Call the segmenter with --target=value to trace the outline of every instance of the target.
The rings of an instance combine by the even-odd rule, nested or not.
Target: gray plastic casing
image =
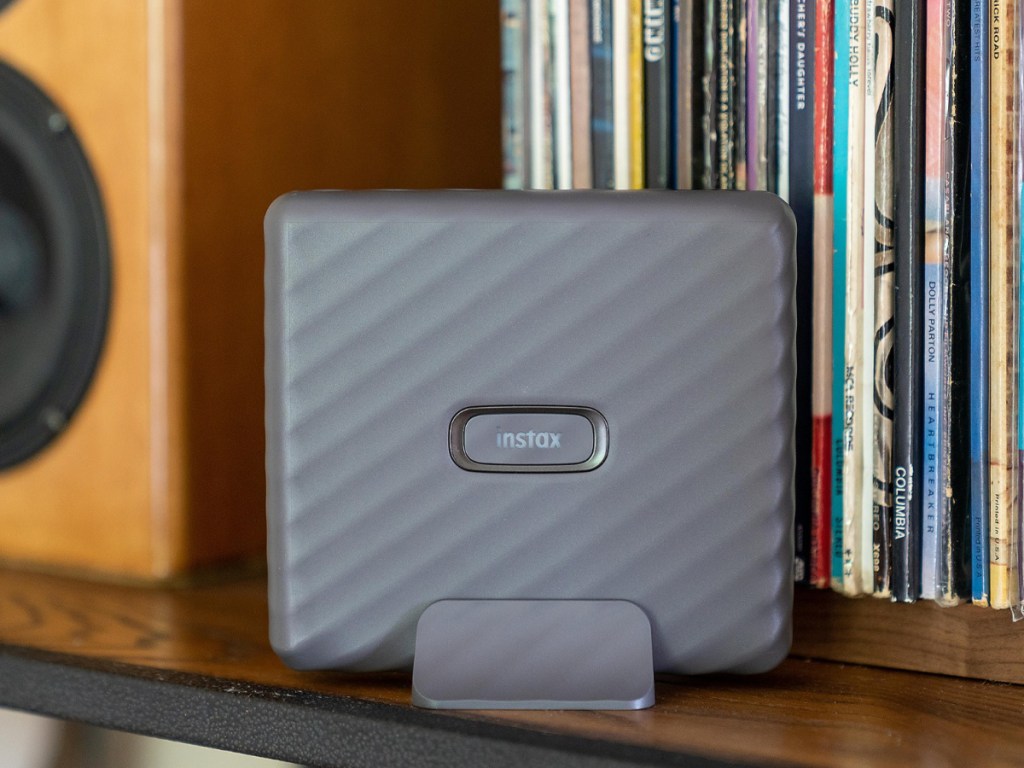
[[[298,192],[277,199],[266,215],[266,397],[268,554],[271,645],[294,668],[368,671],[411,667],[417,621],[430,604],[443,599],[537,599],[628,600],[640,607],[651,621],[654,669],[672,673],[759,672],[772,668],[787,654],[791,640],[795,378],[795,222],[787,205],[768,193],[702,192],[382,192]],[[448,430],[457,412],[479,406],[561,406],[594,409],[607,420],[607,457],[593,471],[537,473],[467,471],[454,463]]]

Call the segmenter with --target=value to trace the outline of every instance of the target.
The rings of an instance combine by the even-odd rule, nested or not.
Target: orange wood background
[[[500,184],[500,78],[497,4],[451,0],[443,8],[394,0],[372,3],[332,0],[148,0],[19,0],[0,14],[0,55],[34,80],[67,112],[99,179],[111,231],[114,265],[114,300],[106,345],[96,379],[65,434],[29,462],[0,474],[0,560],[128,578],[163,579],[224,561],[264,556],[262,317],[262,216],[270,202],[281,193],[300,188],[437,187],[494,187]]]

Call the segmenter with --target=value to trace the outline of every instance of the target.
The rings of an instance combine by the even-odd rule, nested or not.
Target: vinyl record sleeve
[[[788,207],[768,193],[690,192],[446,192],[297,193],[276,201],[266,218],[266,404],[271,640],[276,651],[293,667],[377,670],[411,665],[416,621],[428,605],[440,599],[626,599],[641,607],[652,622],[655,669],[678,673],[764,671],[789,651],[792,601],[795,337],[795,225]],[[607,458],[596,470],[542,474],[465,471],[448,450],[452,418],[470,406],[577,406],[597,410],[607,422]]]

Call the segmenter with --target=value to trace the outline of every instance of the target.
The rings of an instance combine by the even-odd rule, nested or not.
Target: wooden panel
[[[369,3],[352,0],[218,0],[187,0],[183,6],[184,203],[182,259],[186,302],[182,307],[188,486],[186,548],[193,562],[208,562],[230,548],[262,552],[264,508],[263,449],[263,214],[277,196],[296,189],[391,187],[494,187],[500,185],[500,82],[498,8],[495,2],[449,0],[443,7],[398,0]]]
[[[1005,682],[1024,683],[1024,623],[1013,623],[1008,612],[966,605],[945,609],[927,601],[906,605],[868,598],[850,599],[827,591],[798,590],[796,597],[793,653],[801,656]]]
[[[294,672],[281,665],[267,645],[265,582],[259,579],[180,590],[135,588],[84,583],[0,570],[0,658],[16,648],[60,654],[53,664],[84,665],[113,674],[150,680],[153,702],[162,700],[161,679],[187,684],[199,694],[211,690],[236,692],[239,716],[260,696],[284,702],[292,698],[324,712],[352,711],[360,701],[386,705],[381,709],[362,708],[362,716],[399,724],[416,716],[415,723],[458,736],[451,720],[477,722],[485,735],[487,726],[502,725],[522,729],[521,741],[529,743],[533,735],[560,734],[581,740],[580,751],[595,753],[581,743],[607,742],[629,763],[629,747],[776,764],[838,766],[996,765],[1018,763],[1024,735],[1024,688],[849,665],[790,660],[772,673],[751,677],[660,678],[655,708],[639,712],[525,712],[423,713],[410,710],[407,675],[357,675]],[[0,704],[16,700],[0,679]],[[166,670],[175,674],[136,675],[135,668]],[[145,724],[150,733],[160,733],[165,724],[153,719]],[[88,717],[106,723],[110,713],[98,711]],[[656,761],[649,752],[639,752],[636,762]],[[480,764],[486,764],[487,750],[481,750]],[[209,738],[205,723],[195,725]]]
[[[0,475],[0,557],[142,575],[150,573],[153,543],[150,514],[149,283],[149,147],[147,141],[148,76],[146,42],[147,21],[145,4],[132,0],[108,0],[86,4],[76,0],[19,0],[0,15],[0,55],[40,86],[67,113],[98,178],[110,229],[114,263],[114,298],[106,344],[95,381],[66,432],[34,459]]]

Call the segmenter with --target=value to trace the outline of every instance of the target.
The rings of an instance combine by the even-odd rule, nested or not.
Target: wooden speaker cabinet
[[[262,315],[262,216],[273,198],[291,189],[393,187],[494,187],[500,185],[500,77],[497,3],[448,0],[442,8],[399,0],[15,0],[0,11],[0,59],[58,105],[49,127],[65,124],[77,137],[99,188],[109,250],[109,305],[102,345],[80,402],[45,446],[0,471],[0,561],[141,580],[167,579],[227,561],[262,558],[265,546]]]

